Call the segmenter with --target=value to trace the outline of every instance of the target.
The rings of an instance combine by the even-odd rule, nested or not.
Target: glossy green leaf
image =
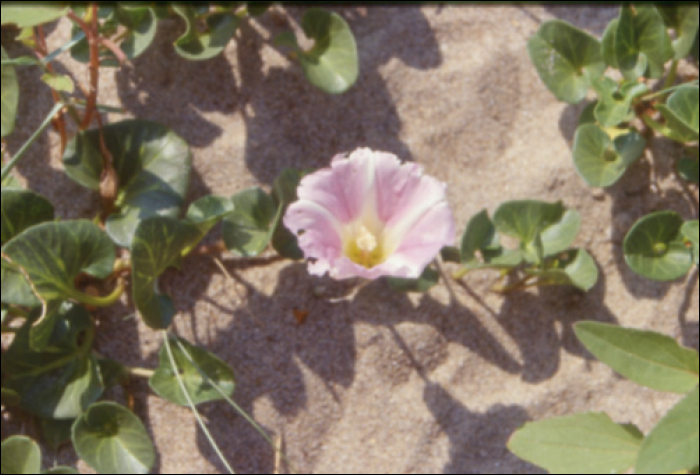
[[[685,223],[682,227],[681,230],[682,235],[692,244],[693,248],[693,252],[695,259],[696,265],[700,265],[700,248],[699,225],[697,220]]]
[[[551,256],[565,251],[570,248],[577,236],[581,226],[581,215],[575,210],[566,210],[559,221],[546,227],[541,233],[541,238],[543,249],[543,253],[545,257]]]
[[[609,23],[604,33],[602,41],[604,59],[609,66],[616,69],[621,69],[618,62],[616,49],[618,41],[617,36],[619,28],[619,19],[615,19]],[[645,74],[648,64],[646,56],[642,55],[638,57],[635,68],[621,71],[623,75],[626,79],[634,81]],[[621,41],[630,41],[629,37],[625,38],[625,34],[629,34],[630,30],[624,28],[621,32]]]
[[[80,294],[75,287],[75,279],[81,272],[104,280],[112,273],[115,257],[114,245],[106,234],[92,222],[84,220],[44,223],[31,227],[4,245],[2,251],[11,259],[13,264],[20,267],[26,272],[39,295],[48,301],[57,300],[80,299]]]
[[[175,266],[181,260],[183,251],[190,248],[201,239],[202,235],[198,227],[167,217],[152,217],[141,222],[136,231],[133,242],[132,257],[133,299],[146,324],[153,329],[165,329],[169,327],[175,314],[174,304],[168,295],[160,294],[156,289],[157,280],[167,268]]]
[[[124,40],[118,45],[129,59],[133,59],[141,55],[151,44],[155,38],[157,27],[157,18],[152,8],[137,6],[127,6],[124,5],[115,7],[114,16],[115,20],[127,29]]]
[[[401,292],[408,292],[423,293],[427,292],[438,284],[440,280],[440,276],[439,272],[429,266],[418,279],[390,278],[387,279],[391,287],[395,290]]]
[[[682,143],[694,142],[698,141],[700,108],[699,104],[700,96],[699,92],[700,88],[696,85],[686,85],[675,91],[669,98],[666,104],[660,104],[656,106],[666,120],[667,136]]]
[[[59,420],[45,419],[41,419],[40,424],[41,432],[43,439],[50,448],[54,450],[58,450],[62,446],[70,442],[71,437],[72,427],[75,421],[74,419]]]
[[[4,246],[10,240],[32,226],[54,219],[54,209],[50,202],[43,197],[35,193],[26,190],[6,189],[0,190],[0,246]]]
[[[593,124],[586,124],[579,127],[576,131],[573,148],[573,158],[578,173],[589,185],[597,187],[607,187],[612,185],[620,179],[630,165],[637,161],[642,155],[646,147],[646,141],[638,133],[631,131],[618,136],[613,141],[606,131]]]
[[[546,420],[527,424],[514,434],[507,446],[515,455],[552,473],[563,474],[613,473],[622,473],[634,467],[638,451],[644,438],[638,431],[615,424],[607,414],[588,413]]]
[[[3,64],[0,68],[0,76],[1,80],[0,87],[0,94],[1,98],[0,103],[0,137],[4,138],[13,132],[15,125],[19,99],[19,89],[15,66]],[[0,48],[1,56],[2,60],[5,61],[10,59],[4,48]],[[3,7],[3,18],[7,7]]]
[[[38,445],[32,440],[26,437],[20,436],[14,436],[9,438],[2,443],[1,450],[2,455],[0,464],[2,474],[26,474],[31,475],[39,473],[41,469],[41,451]]]
[[[223,51],[235,33],[239,25],[239,19],[231,13],[214,13],[207,15],[204,21],[207,30],[200,32],[197,27],[199,19],[195,7],[186,5],[175,5],[171,8],[186,22],[186,31],[174,44],[176,52],[183,57],[190,60],[203,60],[212,58]]]
[[[584,322],[576,325],[575,330],[577,337],[592,354],[619,374],[643,386],[659,391],[686,394],[698,385],[699,361],[697,351],[682,347],[672,338],[653,332],[622,328],[617,326],[593,322]]]
[[[633,82],[623,85],[618,91],[617,84],[614,91],[605,91],[599,94],[600,98],[594,111],[597,122],[604,128],[614,127],[624,122],[630,121],[633,117],[631,106],[634,99],[645,93],[649,90],[646,85]]]
[[[618,66],[622,71],[640,70],[639,65],[640,61],[647,63],[650,78],[660,78],[664,73],[664,66],[667,61],[673,58],[674,53],[672,44],[662,17],[654,6],[648,5],[637,5],[634,10],[629,6],[622,7],[616,35],[615,50]]]
[[[221,395],[211,384],[212,381],[221,388],[229,397],[233,394],[235,387],[234,374],[230,367],[217,357],[201,348],[193,346],[183,340],[171,339],[172,345],[173,354],[178,368],[173,368],[166,349],[162,348],[160,354],[160,364],[149,383],[154,392],[166,400],[185,407],[189,406],[186,396],[183,392],[175,374],[177,370],[195,405],[223,399]]]
[[[472,218],[467,225],[465,232],[463,236],[460,250],[462,262],[467,263],[476,259],[476,252],[479,251],[491,250],[496,251],[500,249],[500,243],[496,228],[487,211],[483,210]]]
[[[7,375],[5,386],[16,392],[21,398],[22,408],[40,417],[48,419],[74,419],[103,394],[103,384],[96,360],[88,354],[93,342],[94,329],[91,317],[82,307],[72,304],[64,304],[59,310],[55,325],[44,350],[38,351],[31,346],[31,332],[33,328],[33,321],[28,321],[16,336],[2,361],[3,373]]]
[[[692,182],[696,184],[700,184],[700,161],[689,158],[683,158],[678,162],[677,169],[681,177],[688,181]]]
[[[624,252],[627,263],[636,273],[650,279],[660,281],[669,281],[677,279],[687,274],[692,267],[693,262],[692,253],[685,245],[682,240],[681,229],[684,223],[681,217],[674,212],[665,211],[654,213],[643,218],[635,224],[628,234],[624,242]]]
[[[251,188],[233,196],[234,212],[224,220],[224,240],[228,249],[238,256],[253,257],[260,255],[268,246],[275,228],[275,221],[278,214],[279,207],[269,195],[259,188]]]
[[[667,6],[662,4],[657,7],[667,27],[672,28],[676,31],[676,37],[673,43],[673,47],[675,54],[675,59],[679,60],[686,57],[691,53],[695,39],[697,35],[700,21],[699,8],[697,5],[675,5]]]
[[[521,265],[525,259],[525,256],[523,251],[519,249],[511,250],[502,247],[492,250],[482,250],[481,253],[483,261],[476,260],[465,263],[465,268],[468,270],[497,269],[503,270],[512,269]]]
[[[307,11],[302,20],[301,25],[306,36],[315,42],[313,48],[308,51],[298,51],[300,64],[308,80],[317,87],[330,94],[340,94],[346,92],[357,80],[359,73],[359,62],[357,48],[354,36],[349,26],[342,17],[334,13],[315,8]]]
[[[130,120],[104,126],[105,145],[113,157],[113,162],[119,178],[119,195],[116,203],[118,211],[107,219],[106,228],[107,232],[117,244],[123,247],[131,247],[133,236],[140,221],[152,216],[178,217],[188,188],[191,169],[191,156],[187,143],[168,128],[158,123],[141,120]],[[68,145],[63,159],[67,174],[83,186],[98,191],[103,168],[103,162],[99,144],[99,133],[96,129],[78,134]]]
[[[589,253],[584,250],[573,249],[562,253],[558,258],[549,261],[548,266],[543,269],[533,269],[525,271],[532,275],[538,276],[538,283],[541,285],[572,285],[586,292],[591,290],[597,282],[599,277],[599,270],[594,260]]]
[[[652,431],[644,442],[640,450],[635,473],[640,474],[674,473],[693,469],[698,466],[700,445],[699,436],[699,420],[700,394],[697,387],[693,392],[670,411]]]
[[[304,254],[299,247],[297,236],[285,227],[282,220],[289,206],[298,199],[297,194],[297,190],[304,173],[294,169],[284,169],[276,179],[274,183],[272,196],[278,206],[281,206],[280,214],[272,238],[272,246],[278,254],[288,259],[299,260],[304,258]]]
[[[149,472],[155,463],[155,453],[153,445],[147,432],[140,420],[131,412],[118,404],[107,402],[93,404],[75,423],[72,436],[73,444],[78,456],[99,473],[128,474],[145,474]]]
[[[40,6],[26,4],[3,5],[1,11],[1,18],[0,22],[2,25],[13,24],[20,28],[31,27],[50,22],[62,17],[68,12],[68,7],[61,5],[51,6],[44,4]]]
[[[605,69],[605,62],[602,55],[602,48],[600,43],[597,39],[585,32],[565,22],[558,20],[551,20],[542,24],[538,32],[529,39],[527,47],[529,55],[538,72],[541,79],[551,92],[560,100],[568,103],[575,104],[583,100],[586,96],[592,80],[601,76]]]
[[[37,298],[32,289],[29,283],[19,269],[8,262],[4,258],[0,260],[0,278],[1,286],[0,301],[3,303],[33,308],[41,305],[41,303]]]
[[[493,220],[497,230],[501,233],[517,238],[524,244],[532,243],[545,229],[562,220],[565,214],[566,210],[561,202],[551,203],[530,200],[526,201],[513,201],[502,204],[495,212]]]

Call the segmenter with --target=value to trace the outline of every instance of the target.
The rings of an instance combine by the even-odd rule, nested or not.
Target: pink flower
[[[299,245],[309,262],[309,273],[322,276],[327,272],[335,279],[359,278],[372,279],[387,276],[406,278],[418,278],[443,247],[453,245],[455,232],[454,220],[445,195],[446,185],[431,177],[423,175],[423,167],[413,163],[401,164],[397,157],[389,153],[375,152],[366,148],[356,150],[348,156],[340,155],[332,159],[331,167],[306,176],[301,182],[298,191],[299,200],[290,206],[284,218],[284,225],[299,237]]]

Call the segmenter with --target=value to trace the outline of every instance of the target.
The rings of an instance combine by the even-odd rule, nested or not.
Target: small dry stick
[[[223,264],[219,258],[213,257],[214,261],[217,266],[232,285],[235,292],[239,299],[243,300],[243,296],[239,293],[236,287],[236,281],[233,277],[228,271]],[[246,306],[245,310],[262,328],[266,328],[265,324]]]

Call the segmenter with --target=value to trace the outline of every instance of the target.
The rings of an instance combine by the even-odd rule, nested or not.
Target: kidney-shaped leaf
[[[81,306],[66,304],[59,309],[57,321],[44,351],[35,351],[31,344],[31,336],[32,322],[27,322],[17,335],[7,353],[7,359],[3,358],[3,372],[7,374],[6,387],[16,392],[21,397],[21,404],[24,409],[40,417],[50,419],[74,419],[102,395],[104,388],[96,359],[88,354],[92,344],[94,331],[91,317]]]
[[[654,6],[648,5],[637,5],[634,10],[629,6],[622,7],[615,39],[615,50],[618,67],[622,70],[627,72],[633,70],[640,71],[639,64],[641,62],[648,64],[649,74],[652,78],[660,78],[664,72],[664,64],[674,56],[673,46],[662,17]]]
[[[343,93],[353,86],[359,76],[359,64],[357,48],[354,36],[349,26],[342,17],[334,13],[319,9],[311,9],[305,13],[301,25],[306,36],[315,41],[313,48],[308,51],[299,51],[299,58],[303,71],[310,82],[325,92],[332,94],[338,94]]]
[[[498,231],[509,236],[517,238],[524,244],[532,243],[546,228],[562,221],[566,210],[561,202],[550,203],[529,200],[527,201],[511,201],[503,204],[495,211],[493,221]],[[557,238],[552,240],[553,244],[558,242]],[[558,233],[552,233],[554,237]]]
[[[558,254],[569,249],[572,244],[575,240],[581,226],[581,215],[575,210],[567,209],[559,221],[547,226],[541,233],[541,239],[544,257],[546,257]]]
[[[153,445],[147,432],[140,420],[132,412],[117,404],[108,402],[93,404],[76,422],[73,427],[72,436],[73,444],[78,456],[99,473],[128,474],[148,474],[155,462],[155,453]]]
[[[691,221],[684,224],[681,229],[682,235],[692,244],[696,265],[700,264],[700,241],[699,220],[694,220],[696,221]]]
[[[1,18],[0,22],[2,25],[9,24],[14,24],[20,28],[32,27],[55,20],[61,17],[68,11],[68,7],[60,5],[52,6],[47,5],[35,6],[31,4],[18,4],[16,5],[3,5],[1,11]]]
[[[5,137],[10,134],[14,130],[19,99],[19,89],[17,77],[14,65],[5,64],[0,67],[0,74],[1,78],[0,91],[1,98],[0,107],[0,123],[1,127],[0,132],[0,137]],[[4,48],[0,48],[2,61],[6,61],[10,59]],[[6,7],[3,6],[3,17],[4,13]]]
[[[683,241],[681,231],[684,221],[676,212],[665,211],[651,214],[638,221],[629,232],[624,241],[624,250],[626,261],[633,271],[647,278],[658,281],[669,281],[677,279],[687,274],[692,267],[693,261],[691,250],[686,247]]]
[[[543,468],[552,473],[565,474],[606,473],[623,473],[634,466],[639,448],[643,440],[642,434],[629,428],[615,424],[606,414],[589,413],[551,419],[527,424],[512,437],[508,445],[509,449],[519,457]]]
[[[675,473],[694,469],[698,466],[700,445],[699,436],[699,420],[700,394],[697,387],[693,392],[670,411],[652,431],[642,445],[640,450],[635,473],[642,474]]]
[[[539,277],[538,282],[541,285],[572,285],[584,291],[588,291],[592,289],[598,281],[599,275],[599,270],[594,260],[586,250],[573,249],[562,253],[558,258],[552,260],[554,265],[549,266],[544,269],[536,269],[527,271],[530,275],[535,275]]]
[[[634,131],[617,136],[613,141],[605,130],[594,124],[584,124],[577,129],[575,136],[573,148],[573,157],[576,168],[579,174],[589,185],[597,187],[607,187],[612,185],[620,179],[630,165],[637,161],[642,155],[646,146],[646,140]]]
[[[116,6],[114,13],[114,19],[127,28],[123,41],[118,45],[130,60],[131,59],[138,57],[148,48],[155,38],[157,27],[157,19],[155,13],[152,8],[137,6]]]
[[[535,66],[541,79],[552,93],[560,100],[574,105],[584,99],[591,84],[591,80],[600,76],[605,71],[605,63],[602,55],[600,42],[595,38],[587,33],[565,22],[558,20],[553,20],[543,23],[538,32],[529,39],[527,47],[531,60]]]
[[[276,179],[274,184],[272,196],[278,206],[282,207],[272,238],[272,246],[280,255],[288,259],[299,260],[304,258],[304,254],[299,247],[297,236],[285,227],[282,221],[282,217],[286,212],[287,208],[298,199],[297,190],[301,180],[304,174],[298,170],[292,169],[284,169]]]
[[[594,110],[594,114],[599,124],[604,128],[615,127],[622,123],[630,120],[633,115],[631,109],[632,100],[648,91],[648,87],[644,84],[633,82],[625,85],[618,90],[616,83],[614,91],[599,91],[600,98]]]
[[[172,9],[186,22],[186,31],[174,44],[176,52],[183,57],[190,60],[203,60],[212,58],[222,52],[235,33],[239,25],[238,17],[230,13],[216,13],[208,14],[203,22],[207,29],[203,32],[198,31],[197,23],[201,20],[194,6],[182,5],[175,5]]]
[[[586,348],[598,359],[623,376],[641,385],[655,390],[685,394],[692,390],[698,383],[699,362],[698,353],[693,350],[681,347],[674,339],[657,333],[626,328],[594,322],[584,322],[576,325],[576,335]]]
[[[158,123],[141,120],[128,120],[103,127],[105,144],[112,156],[119,181],[119,194],[116,204],[118,211],[109,218],[106,224],[106,231],[119,246],[131,247],[133,235],[140,221],[154,215],[177,217],[188,189],[191,169],[191,156],[187,143],[168,128]],[[68,175],[83,186],[98,191],[103,168],[103,160],[99,144],[99,132],[95,129],[78,134],[68,145],[63,160]]]
[[[476,260],[476,252],[495,251],[501,248],[499,238],[495,226],[489,216],[487,211],[483,210],[472,218],[467,225],[465,232],[463,236],[460,250],[462,262],[467,263]]]
[[[699,136],[700,96],[700,87],[696,85],[687,85],[680,88],[670,96],[666,104],[657,105],[656,108],[661,112],[665,119],[669,137],[682,143],[693,142],[697,141]]]
[[[675,59],[679,60],[686,57],[691,53],[695,39],[697,34],[700,21],[699,16],[699,7],[696,5],[671,5],[667,6],[662,4],[656,7],[662,16],[666,25],[676,31],[676,38],[673,42],[673,48],[675,52]]]
[[[0,246],[4,246],[7,242],[30,227],[44,222],[53,220],[54,216],[54,209],[50,202],[41,196],[30,191],[13,189],[2,189],[0,203],[1,216],[0,227]]]
[[[39,473],[41,469],[41,451],[38,445],[32,440],[26,437],[20,436],[13,436],[3,442],[1,448],[1,473],[6,474],[31,475]]]
[[[214,382],[229,398],[233,393],[235,388],[234,375],[230,367],[217,357],[201,348],[193,346],[183,340],[171,339],[171,347],[177,368],[173,368],[166,347],[162,348],[159,356],[160,362],[159,367],[149,382],[153,391],[161,397],[169,401],[182,406],[188,406],[188,401],[174,372],[179,372],[186,389],[195,405],[223,399],[221,395],[210,383]],[[206,379],[202,374],[206,375]]]
[[[251,188],[233,196],[234,212],[224,220],[224,240],[228,249],[238,256],[253,257],[260,255],[269,244],[273,234],[279,212],[279,207],[269,195],[259,188]]]

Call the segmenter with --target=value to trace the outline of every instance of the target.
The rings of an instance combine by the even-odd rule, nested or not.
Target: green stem
[[[665,82],[664,85],[664,89],[667,89],[671,87],[675,82],[677,74],[679,64],[679,60],[674,60],[671,67]]]
[[[13,158],[8,161],[2,168],[0,176],[0,180],[5,180],[11,171],[31,146],[39,137],[51,123],[54,117],[66,104],[59,102],[54,106],[41,125],[27,141],[23,145]]]
[[[528,276],[523,279],[519,281],[514,284],[507,286],[503,286],[495,288],[493,290],[500,293],[509,293],[518,290],[524,290],[540,286],[539,282],[530,282],[531,280],[536,279],[536,276]]]
[[[453,274],[453,279],[456,280],[460,280],[464,278],[471,270],[470,268],[464,267]]]
[[[117,286],[113,292],[109,296],[101,297],[92,296],[76,291],[72,292],[69,296],[81,303],[94,307],[108,307],[117,303],[123,294],[125,287],[124,279],[119,279]]]
[[[185,347],[178,341],[177,342],[178,346],[189,362],[193,365],[205,382],[215,389],[224,400],[235,410],[263,437],[276,453],[280,454],[290,468],[292,473],[296,473],[292,464],[280,448],[278,448],[274,442],[266,432],[241,408],[229,397],[223,389],[206,374],[191,356]]]
[[[685,86],[694,84],[698,83],[698,80],[694,80],[694,81],[669,87],[662,90],[639,98],[640,101],[649,101],[661,96],[665,95],[676,90],[677,89]]]
[[[230,474],[235,474],[235,472],[225,458],[203,421],[198,411],[197,410],[191,397],[185,386],[179,371],[170,344],[168,332],[163,329],[164,346],[168,355],[173,373],[175,375],[181,389],[187,400],[189,405],[193,412],[200,427],[221,461]]]

